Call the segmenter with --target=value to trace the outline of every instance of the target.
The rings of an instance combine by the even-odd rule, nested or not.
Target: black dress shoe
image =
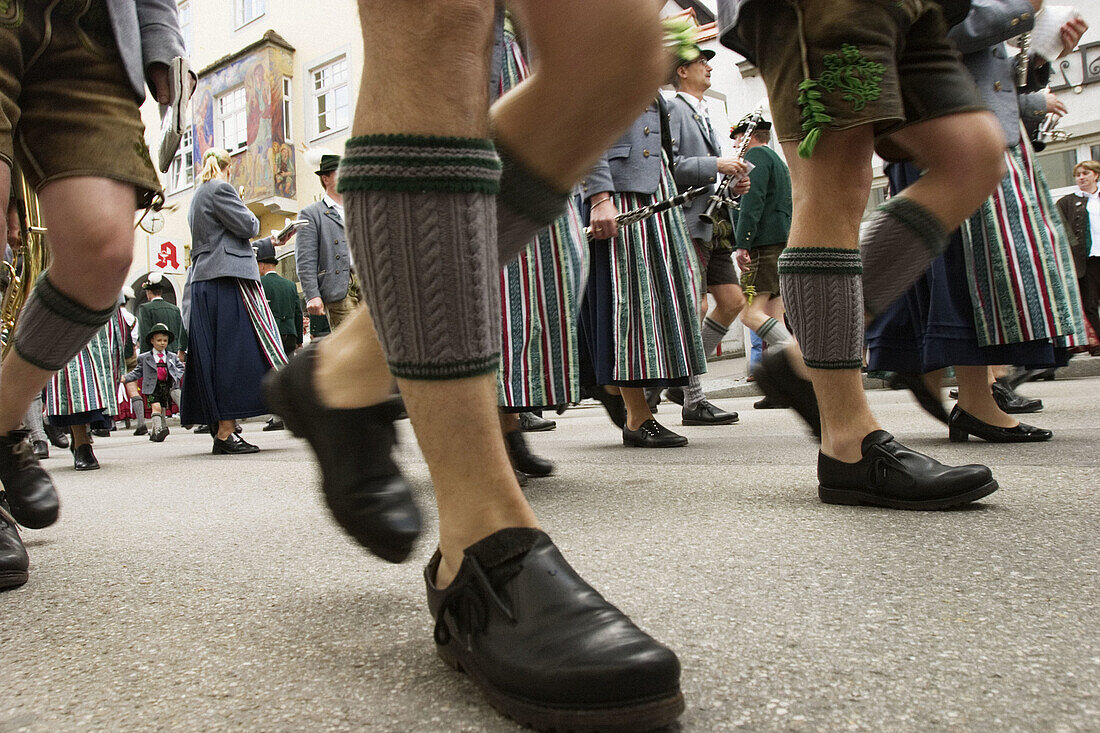
[[[89,442],[76,447],[73,451],[74,467],[76,471],[83,471],[96,470],[101,467],[94,454],[92,446]]]
[[[517,430],[504,435],[507,449],[514,468],[531,477],[544,477],[552,474],[555,466],[551,461],[533,454],[530,450],[521,430]]]
[[[200,424],[193,428],[192,432],[197,434],[210,433],[210,425]]]
[[[59,512],[59,499],[55,488],[49,476],[39,464],[25,430],[16,430],[0,437],[0,481],[6,491],[11,513],[19,524],[32,529],[43,528],[52,524],[57,520]]]
[[[999,486],[986,466],[974,464],[957,467],[946,466],[925,455],[909,449],[897,442],[891,434],[881,429],[867,435],[861,443],[862,459],[854,464],[839,461],[818,452],[819,498],[826,503],[850,505],[868,505],[899,509],[938,510],[975,501],[994,492]]]
[[[162,427],[154,427],[149,437],[150,441],[159,443],[164,441],[170,432],[169,428],[166,425]]]
[[[467,674],[496,709],[523,725],[544,731],[646,731],[671,725],[685,708],[679,684],[680,664],[674,653],[637,628],[624,614],[600,596],[568,564],[547,535],[536,529],[503,529],[466,549],[456,577],[448,587],[439,590],[434,583],[442,556],[437,552],[425,570],[428,604],[435,623],[434,637],[438,654],[450,666]]]
[[[645,388],[645,395],[647,404],[651,412],[655,415],[658,411],[658,407],[662,400],[661,397],[661,388]]]
[[[49,458],[49,444],[43,440],[34,440],[32,443],[32,447],[35,457],[39,460],[44,460]]]
[[[285,424],[283,420],[276,418],[270,418],[262,429],[264,432],[284,430],[285,428]]]
[[[969,435],[994,443],[1044,442],[1052,439],[1053,434],[1050,430],[1042,429],[1021,423],[1012,428],[998,427],[980,420],[956,405],[951,412],[949,426],[949,438],[951,442],[967,442]]]
[[[90,431],[93,436],[102,438],[111,437],[111,433],[110,429],[104,428],[97,428]]]
[[[557,426],[556,421],[544,418],[531,412],[521,412],[519,416],[520,429],[526,432],[537,432],[554,430]]]
[[[514,469],[515,476],[518,484],[521,488],[526,486],[528,484],[529,478],[527,474],[517,469]]]
[[[682,407],[682,424],[686,426],[699,426],[726,425],[738,422],[740,416],[735,412],[728,412],[721,409],[704,399],[695,405]]]
[[[947,425],[949,417],[941,399],[929,389],[920,373],[899,372],[894,374],[889,383],[890,389],[908,389],[921,407],[930,415],[942,423]]]
[[[758,383],[766,396],[778,402],[790,405],[800,415],[810,428],[814,436],[820,438],[821,434],[820,415],[812,383],[798,375],[791,366],[787,353],[787,348],[773,348],[766,350],[754,372]]]
[[[15,519],[11,514],[4,492],[0,490],[0,589],[15,587],[25,584],[28,578],[29,559],[18,532]]]
[[[1025,414],[1039,412],[1045,408],[1041,399],[1025,397],[1019,394],[1005,381],[998,379],[992,385],[992,391],[995,402],[1002,411],[1009,414]]]
[[[638,430],[631,430],[624,425],[622,432],[624,445],[628,446],[648,448],[657,448],[680,447],[688,444],[688,439],[684,436],[674,433],[658,423],[655,419],[651,418],[642,423]]]
[[[603,386],[597,386],[586,392],[588,396],[598,401],[602,404],[610,419],[617,427],[621,429],[625,426],[627,415],[625,404],[621,395],[608,393]]]
[[[62,449],[68,449],[70,444],[69,436],[62,428],[47,424],[44,425],[44,430],[50,443],[56,447]]]
[[[136,437],[147,435],[149,431],[147,424],[140,424],[135,430],[133,434]]]
[[[753,403],[753,408],[758,410],[775,409],[787,409],[791,406],[773,398],[766,396]]]
[[[217,455],[236,455],[249,454],[259,452],[259,447],[249,443],[232,431],[224,440],[214,436],[212,454]]]
[[[683,407],[685,403],[684,391],[682,387],[674,386],[676,387],[670,387],[665,390],[663,396],[670,401]]]
[[[318,348],[312,343],[295,353],[286,367],[268,373],[264,380],[264,393],[270,410],[281,416],[292,433],[307,440],[316,455],[321,471],[324,496],[333,516],[343,529],[371,552],[390,562],[400,562],[408,557],[421,530],[421,518],[409,485],[392,459],[392,448],[398,442],[394,421],[401,406],[400,402],[388,402],[366,408],[336,409],[325,407],[316,393],[313,382]]]

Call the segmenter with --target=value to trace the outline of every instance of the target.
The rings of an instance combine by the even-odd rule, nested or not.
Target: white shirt
[[[342,221],[345,219],[344,208],[343,204],[338,203],[327,194],[323,198],[323,200],[327,206],[336,209]]]
[[[708,131],[713,132],[713,130],[706,98],[698,98],[690,94],[681,92],[677,94],[692,107],[692,109],[704,120],[704,126]]]
[[[1079,190],[1078,195],[1086,199],[1086,208],[1089,218],[1089,222],[1091,242],[1091,248],[1088,254],[1089,257],[1100,257],[1100,187],[1097,191],[1091,194]]]

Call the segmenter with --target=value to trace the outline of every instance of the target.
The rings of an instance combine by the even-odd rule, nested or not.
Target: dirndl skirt
[[[684,385],[690,376],[706,372],[697,307],[703,289],[699,266],[681,208],[674,208],[621,228],[617,238],[590,243],[591,268],[582,311],[582,324],[594,374],[583,380],[587,383],[651,387]],[[655,195],[620,193],[612,195],[620,212],[631,210],[677,194],[667,166],[663,165],[659,188]]]
[[[49,423],[56,426],[89,424],[102,425],[117,413],[116,391],[123,375],[124,350],[128,332],[120,312],[116,313],[69,362],[64,368],[55,373],[46,387],[45,410]]]
[[[286,363],[275,321],[258,282],[227,277],[192,283],[188,330],[189,345],[182,386],[180,417],[182,424],[213,424],[220,420],[240,419],[268,413],[261,389],[261,380],[269,369],[280,367]]]

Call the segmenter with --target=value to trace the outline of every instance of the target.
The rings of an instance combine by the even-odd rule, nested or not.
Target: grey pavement
[[[815,496],[815,445],[788,411],[753,412],[751,397],[718,399],[719,406],[741,412],[741,425],[682,429],[692,444],[663,452],[625,448],[599,407],[583,406],[559,417],[557,430],[529,436],[534,450],[558,462],[557,476],[532,480],[526,491],[549,534],[583,575],[638,623],[680,653],[686,702],[683,731],[1100,731],[1100,614],[1098,530],[1100,377],[1027,385],[1022,391],[1046,400],[1046,412],[1024,418],[1057,433],[1049,445],[948,444],[945,428],[924,415],[901,392],[868,392],[877,415],[905,442],[947,461],[991,464],[1002,488],[973,508],[933,514],[821,505]],[[402,423],[401,461],[415,485],[429,528],[411,561],[397,567],[374,559],[341,534],[328,518],[315,487],[317,472],[303,443],[286,433],[260,433],[261,422],[249,422],[244,434],[264,451],[247,457],[211,457],[209,438],[175,429],[163,445],[121,432],[95,443],[102,470],[77,474],[65,451],[46,461],[62,492],[62,519],[50,529],[23,532],[33,563],[30,583],[0,596],[0,731],[515,731],[484,702],[470,683],[435,658],[421,574],[436,539],[429,480],[407,423]],[[679,416],[665,406],[657,418],[679,430]]]

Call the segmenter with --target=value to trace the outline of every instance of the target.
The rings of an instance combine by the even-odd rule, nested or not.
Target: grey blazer
[[[1030,30],[1034,24],[1033,11],[1029,0],[973,0],[970,11],[964,20],[950,30],[948,36],[963,55],[963,62],[974,78],[983,100],[996,115],[1010,147],[1020,142],[1019,124],[1022,119],[1028,130],[1034,130],[1045,117],[1045,97],[1040,93],[1017,95],[1015,67],[1015,50],[1008,50],[1002,41]]]
[[[259,221],[247,208],[234,188],[225,181],[215,179],[199,185],[193,197],[188,217],[192,235],[192,264],[188,281],[197,282],[223,277],[232,277],[259,281],[258,267],[250,239],[259,232]]]
[[[310,223],[301,228],[296,236],[296,269],[305,299],[319,297],[326,303],[341,301],[346,297],[349,285],[351,263],[344,223],[336,209],[327,205],[325,201],[321,200],[305,206],[298,216]]]
[[[157,367],[151,349],[140,354],[137,358],[137,366],[123,377],[123,382],[132,382],[141,380],[141,394],[151,394],[155,389],[157,382]],[[172,389],[179,388],[184,372],[184,366],[176,354],[166,351],[165,353],[168,371]]]
[[[600,192],[654,194],[658,189],[662,166],[661,124],[657,105],[655,99],[618,141],[607,150],[581,184],[582,197],[586,199]]]
[[[168,64],[175,56],[186,56],[183,39],[180,31],[176,0],[105,0],[122,63],[138,103],[144,101],[147,70],[152,64],[159,63]]]
[[[679,191],[709,184],[713,190],[718,179],[717,159],[722,153],[718,136],[712,127],[708,135],[704,121],[687,100],[678,94],[669,102],[670,116],[670,129],[674,159],[675,180]],[[708,196],[700,196],[683,207],[691,238],[709,241],[712,235],[713,226],[702,221],[699,216],[708,206]]]

